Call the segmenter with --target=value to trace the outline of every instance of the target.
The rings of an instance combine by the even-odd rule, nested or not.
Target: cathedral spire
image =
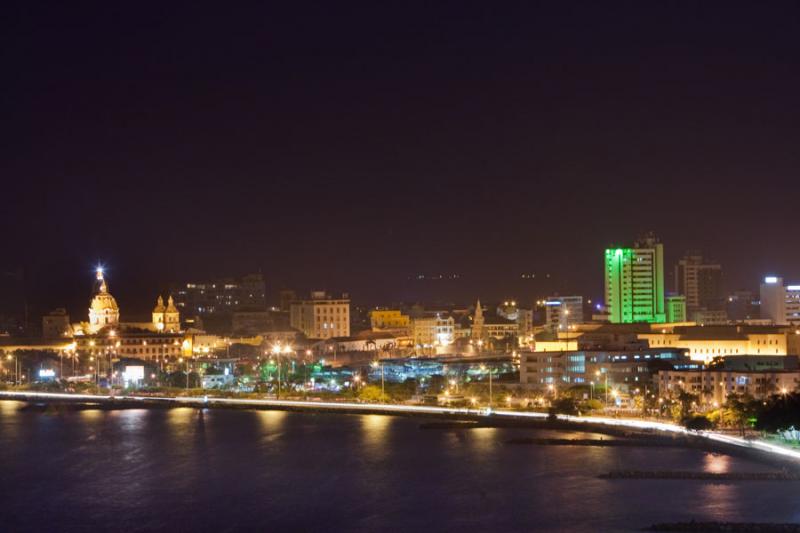
[[[96,269],[96,279],[98,283],[98,293],[108,293],[108,289],[107,284],[104,278],[104,272],[103,267],[99,266]]]
[[[473,317],[472,330],[472,338],[479,340],[483,337],[483,331],[484,321],[481,304],[479,298],[476,303],[475,312]]]

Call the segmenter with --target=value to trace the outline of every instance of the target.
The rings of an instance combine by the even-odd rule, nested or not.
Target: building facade
[[[569,326],[583,323],[583,298],[580,296],[565,296],[561,297],[555,296],[546,299],[544,302],[547,327],[554,331],[565,331],[569,330]]]
[[[369,311],[370,326],[374,330],[401,329],[408,329],[410,324],[410,319],[409,315],[404,314],[398,309],[374,309]]]
[[[698,370],[666,370],[657,372],[656,381],[659,397],[664,398],[674,397],[682,391],[698,395],[701,403],[707,406],[718,406],[724,404],[730,394],[749,395],[756,399],[764,399],[770,395],[797,391],[800,384],[800,370],[769,370],[765,371],[714,369],[700,369]]]
[[[350,299],[346,294],[339,298],[334,298],[322,291],[313,291],[309,299],[305,300],[296,300],[290,303],[290,326],[298,330],[311,339],[327,339],[333,337],[350,337]]]
[[[800,324],[800,285],[792,285],[784,286],[783,278],[772,276],[766,276],[760,287],[760,308],[761,318],[770,320],[777,325],[781,325]]]
[[[660,323],[666,321],[664,291],[663,246],[654,236],[649,235],[636,242],[632,248],[615,248],[605,250],[605,297],[611,323],[630,323],[641,322]]]
[[[666,321],[670,323],[685,322],[687,317],[686,296],[672,295],[666,297],[665,307],[667,316]]]
[[[181,331],[180,320],[180,314],[174,303],[172,296],[168,296],[167,305],[165,305],[162,297],[158,296],[157,302],[152,314],[152,323],[157,331],[176,332]]]
[[[722,269],[720,264],[712,262],[705,261],[700,253],[688,253],[675,265],[674,278],[674,289],[677,294],[686,297],[687,316],[692,320],[694,312],[699,310],[724,311],[724,297],[722,287]]]
[[[455,319],[450,315],[445,315],[441,313],[436,313],[431,315],[414,318],[411,322],[411,335],[415,346],[421,348],[437,346],[448,346],[455,340]]]
[[[787,332],[779,327],[749,326],[704,326],[676,327],[671,330],[654,331],[639,334],[639,338],[647,341],[650,348],[658,349],[667,348],[680,348],[688,350],[690,358],[695,361],[709,362],[716,357],[755,355],[787,355]]]
[[[684,350],[667,349],[659,350],[642,349],[626,351],[604,351],[582,350],[551,352],[520,352],[520,384],[536,389],[543,389],[552,385],[556,387],[567,387],[575,385],[604,385],[626,392],[630,389],[653,386],[653,376],[659,369],[671,368],[688,360]]]
[[[42,337],[45,339],[54,339],[71,336],[71,330],[69,316],[65,308],[59,308],[43,316],[42,323]]]
[[[262,309],[266,308],[265,285],[262,274],[251,274],[240,278],[225,278],[207,282],[189,282],[174,286],[172,291],[175,296],[176,306],[185,313],[203,315],[225,313],[229,313],[237,310]]]

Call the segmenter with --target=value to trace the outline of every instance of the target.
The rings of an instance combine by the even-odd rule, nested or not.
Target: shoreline
[[[646,447],[683,447],[747,458],[781,468],[789,468],[800,473],[800,453],[794,453],[766,443],[746,441],[742,439],[709,432],[692,432],[673,424],[633,419],[619,419],[603,417],[576,417],[560,414],[555,420],[542,413],[513,411],[385,404],[364,404],[345,402],[240,399],[200,397],[149,397],[0,391],[0,401],[19,401],[28,404],[22,409],[49,412],[60,409],[77,410],[167,409],[185,407],[199,409],[275,410],[317,414],[368,415],[401,416],[439,421],[422,425],[429,430],[459,431],[486,427],[589,432],[650,442]]]

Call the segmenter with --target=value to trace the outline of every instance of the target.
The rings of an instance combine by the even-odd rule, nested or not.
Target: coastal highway
[[[324,410],[375,414],[422,415],[465,417],[476,419],[493,417],[521,421],[534,419],[545,420],[548,415],[544,413],[482,408],[463,408],[346,402],[258,399],[215,398],[205,396],[183,397],[162,397],[127,395],[99,395],[19,391],[0,391],[0,399],[34,402],[122,402],[129,404],[141,403],[144,408],[148,403],[203,408],[224,407],[228,406],[301,410]],[[573,423],[655,431],[666,434],[690,435],[727,445],[764,453],[800,464],[800,452],[759,440],[751,440],[710,431],[690,431],[676,424],[640,419],[586,416],[557,415],[558,419]]]

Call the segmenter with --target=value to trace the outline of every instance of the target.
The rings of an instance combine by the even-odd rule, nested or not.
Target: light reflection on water
[[[726,455],[707,453],[704,458],[705,467],[704,470],[708,472],[719,473],[730,472],[731,457]]]
[[[389,438],[389,429],[394,418],[380,415],[364,415],[361,419],[362,451],[367,458],[374,460],[384,458],[387,452],[387,446]]]
[[[97,409],[86,409],[79,412],[82,419],[87,422],[95,422],[100,420],[104,416],[104,411]]]
[[[263,429],[269,432],[272,432],[281,430],[289,412],[284,411],[269,410],[258,411],[258,417],[262,424]]]
[[[492,452],[498,446],[498,429],[494,428],[487,427],[468,430],[468,436],[470,437],[467,441],[474,452],[485,454]]]

